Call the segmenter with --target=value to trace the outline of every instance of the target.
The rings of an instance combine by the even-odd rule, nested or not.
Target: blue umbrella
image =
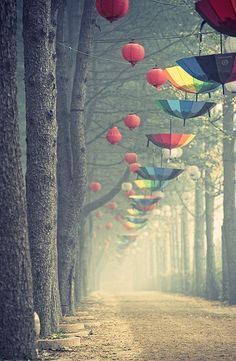
[[[181,100],[157,100],[155,104],[167,113],[175,117],[180,118],[184,120],[184,124],[185,126],[185,121],[186,119],[193,118],[204,115],[206,112],[210,117],[210,109],[212,109],[216,104],[217,103],[201,101]]]
[[[133,204],[136,204],[137,205],[146,207],[147,206],[153,205],[159,202],[162,199],[159,197],[155,198],[148,198],[136,199],[132,199]]]
[[[137,224],[142,224],[147,222],[149,220],[146,218],[133,217],[127,216],[126,218],[129,222]]]
[[[164,168],[149,166],[145,167],[140,167],[137,173],[140,177],[145,178],[143,179],[158,180],[163,181],[172,179],[177,177],[184,171],[183,169],[171,168]]]
[[[236,80],[236,53],[227,53],[225,54],[215,54],[202,56],[198,56],[183,58],[177,61],[177,64],[181,66],[184,70],[192,76],[200,80],[208,82],[210,81],[214,81],[223,85],[226,83],[231,82]]]

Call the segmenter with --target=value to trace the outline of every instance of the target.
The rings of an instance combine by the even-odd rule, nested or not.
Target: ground
[[[129,294],[97,294],[93,302],[82,306],[81,309],[89,310],[89,314],[94,316],[101,325],[94,328],[91,336],[82,339],[80,348],[71,352],[55,353],[50,355],[49,360],[68,361],[89,361],[113,360],[120,361],[154,361],[158,360],[173,361],[186,361],[224,360],[231,361],[236,360],[236,308],[223,305],[218,302],[210,302],[197,298],[193,298],[176,295],[153,292],[141,292]]]

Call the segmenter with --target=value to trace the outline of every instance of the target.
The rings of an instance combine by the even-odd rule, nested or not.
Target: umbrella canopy
[[[141,216],[142,216],[146,213],[142,211],[137,209],[129,208],[128,210],[127,208],[127,213],[132,216],[138,216],[136,215]]]
[[[203,115],[206,113],[210,114],[210,109],[211,109],[217,104],[213,102],[198,101],[184,100],[157,100],[155,104],[165,112],[175,117],[180,118],[184,120],[184,125],[186,119],[198,117]]]
[[[148,206],[144,206],[133,203],[132,206],[134,209],[139,210],[143,212],[148,212],[153,210],[156,206],[155,204],[150,205]]]
[[[138,229],[142,228],[146,226],[146,223],[141,224],[137,224],[129,222],[127,222],[126,225],[131,229],[136,229],[134,228]]]
[[[236,36],[236,4],[235,0],[226,0],[222,1],[216,0],[200,0],[196,2],[195,7],[196,10],[203,19],[212,27],[217,31],[223,34],[230,36]]]
[[[236,53],[228,53],[224,54],[215,54],[202,56],[198,56],[183,58],[177,61],[178,66],[179,65],[187,72],[192,76],[200,80],[208,82],[209,81],[214,81],[223,84],[234,81],[236,80]]]
[[[136,224],[142,224],[147,222],[149,220],[146,218],[133,217],[127,216],[126,218],[128,222],[130,222]]]
[[[177,177],[184,171],[183,169],[171,168],[164,168],[149,166],[145,167],[140,167],[139,171],[137,173],[139,176],[145,179],[153,180],[157,180],[164,181],[176,178]]]
[[[161,199],[160,197],[156,197],[154,198],[146,198],[142,199],[144,198],[138,199],[132,199],[133,204],[144,206],[154,205],[154,204],[158,203]]]
[[[157,134],[148,134],[146,135],[148,139],[148,146],[150,141],[157,146],[163,148],[171,149],[178,148],[185,146],[191,142],[195,136],[196,135],[191,134],[187,134],[167,133],[161,133]]]
[[[190,93],[198,94],[203,93],[208,93],[217,89],[220,85],[219,83],[213,82],[205,82],[195,78],[192,76],[179,66],[175,66],[173,67],[169,67],[164,70],[167,78],[174,87],[185,92]]]
[[[141,189],[147,189],[153,192],[165,188],[168,183],[168,181],[162,182],[158,180],[150,180],[144,179],[142,180],[135,180],[134,182],[137,187]]]
[[[118,243],[123,244],[127,244],[135,242],[138,236],[139,235],[134,234],[136,235],[117,235],[118,239],[119,239]]]

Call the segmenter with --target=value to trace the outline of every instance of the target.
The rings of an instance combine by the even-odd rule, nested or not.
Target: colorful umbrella
[[[173,67],[169,67],[164,70],[167,78],[171,83],[174,87],[185,92],[190,93],[198,94],[203,93],[208,93],[217,89],[220,85],[219,83],[213,82],[205,82],[197,79],[192,76],[179,66],[175,66]]]
[[[131,209],[127,209],[127,213],[133,216],[138,216],[136,215],[142,216],[146,213],[142,211],[137,209],[129,208]]]
[[[176,178],[177,177],[184,171],[183,169],[171,168],[164,168],[149,166],[145,167],[140,167],[140,168],[137,173],[139,176],[145,179],[153,180],[157,180],[164,181]]]
[[[194,77],[200,80],[205,81],[214,81],[222,84],[223,85],[226,83],[231,82],[236,80],[236,53],[227,53],[225,54],[215,54],[202,56],[198,56],[183,58],[177,61],[177,64],[181,66],[184,70]]]
[[[133,217],[131,217],[127,216],[126,218],[128,222],[130,222],[136,224],[142,224],[147,222],[148,220],[147,218]]]
[[[160,133],[158,134],[147,134],[148,142],[147,146],[148,146],[150,141],[157,146],[163,148],[171,149],[178,148],[185,146],[191,142],[195,136],[196,135],[191,134],[187,134],[167,133]]]
[[[199,0],[195,5],[195,9],[204,20],[213,28],[220,33],[230,36],[236,36],[236,4],[235,0]]]
[[[144,206],[133,203],[132,206],[135,210],[139,210],[143,212],[148,212],[153,210],[156,206],[155,204],[147,206]]]
[[[168,182],[168,181],[162,182],[158,180],[148,180],[145,179],[141,180],[135,180],[134,182],[137,187],[141,189],[148,189],[153,192],[162,189],[167,186]]]
[[[139,235],[117,235],[118,239],[119,239],[118,243],[125,244],[127,244],[135,242],[138,236]]]
[[[126,223],[126,224],[129,228],[130,229],[140,229],[146,226],[146,223],[141,224],[137,224],[129,222]]]
[[[157,203],[162,199],[159,197],[154,197],[156,198],[152,198],[136,199],[132,199],[133,204],[144,206],[146,206],[153,205]]]
[[[157,100],[156,103],[157,106],[167,113],[175,117],[183,119],[185,124],[186,119],[198,117],[203,115],[207,112],[209,116],[210,114],[210,109],[212,109],[216,104],[217,103],[201,101],[181,100]]]

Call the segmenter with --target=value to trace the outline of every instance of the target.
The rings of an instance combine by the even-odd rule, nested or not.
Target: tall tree
[[[0,4],[0,104],[1,111],[0,116],[0,207],[1,211],[0,222],[0,273],[1,277],[0,290],[0,358],[15,360],[20,359],[30,359],[35,357],[33,309],[33,297],[30,254],[27,233],[27,225],[26,202],[20,156],[19,133],[16,94],[16,0],[2,0]]]
[[[23,27],[25,74],[26,106],[27,136],[27,172],[26,177],[29,235],[33,272],[34,296],[35,309],[39,316],[41,324],[41,336],[49,335],[58,329],[60,309],[59,304],[59,296],[57,284],[57,269],[56,265],[57,255],[56,238],[57,230],[57,208],[56,157],[57,132],[56,117],[56,89],[55,62],[56,58],[55,51],[55,31],[56,24],[55,20],[57,0],[24,0],[23,17]]]

